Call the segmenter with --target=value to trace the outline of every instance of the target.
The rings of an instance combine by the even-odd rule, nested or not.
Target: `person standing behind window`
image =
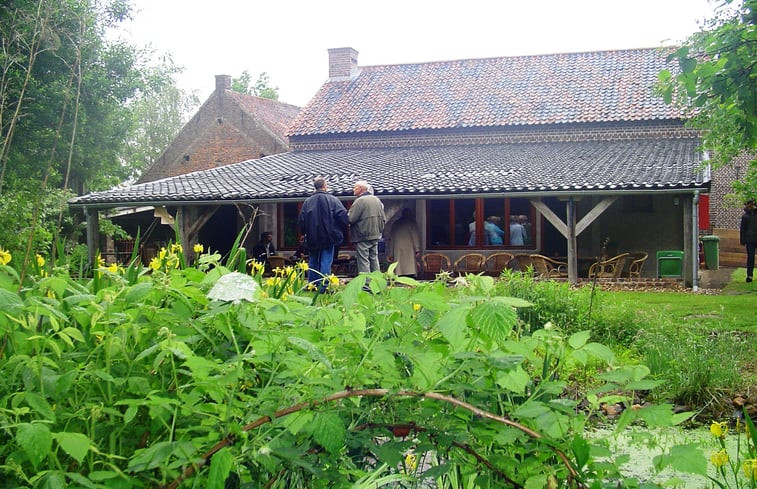
[[[525,235],[523,225],[518,222],[518,216],[514,215],[510,215],[510,246],[523,246],[525,243]]]
[[[305,243],[308,249],[308,279],[311,284],[321,281],[320,292],[325,291],[328,283],[325,277],[331,273],[335,247],[341,244],[344,238],[342,230],[348,223],[347,212],[343,204],[334,196],[329,194],[326,180],[322,177],[318,177],[313,181],[316,192],[304,201],[298,219],[298,223],[301,233],[305,235]]]
[[[747,277],[745,282],[752,282],[755,263],[755,255],[757,248],[757,204],[753,198],[745,202],[744,213],[741,219],[740,228],[740,244],[745,246],[747,255],[746,268]]]
[[[380,270],[378,255],[378,242],[381,237],[386,220],[383,205],[379,199],[372,194],[370,185],[364,179],[354,183],[353,192],[357,197],[350,208],[348,214],[348,218],[350,225],[350,241],[355,244],[358,273],[371,272]]]

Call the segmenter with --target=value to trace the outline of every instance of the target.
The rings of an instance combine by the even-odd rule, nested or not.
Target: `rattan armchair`
[[[513,254],[504,252],[499,252],[491,254],[487,257],[484,263],[484,267],[485,274],[495,277],[499,277],[504,269],[508,267],[513,258]]]
[[[468,253],[461,256],[454,262],[453,267],[454,271],[459,275],[482,273],[484,267],[485,257],[483,254],[477,253]]]
[[[626,261],[627,265],[626,266],[624,275],[627,275],[628,278],[639,278],[644,264],[648,257],[648,253],[644,252],[629,252]]]
[[[451,272],[453,269],[449,257],[441,253],[426,253],[421,258],[421,260],[423,267],[424,278],[434,278],[439,273],[443,271]]]
[[[537,275],[544,278],[564,278],[568,276],[568,264],[564,262],[555,260],[543,255],[537,254],[531,254],[530,256],[535,273]]]
[[[598,261],[592,264],[589,269],[589,278],[617,278],[621,277],[622,272],[626,264],[629,253],[623,253],[604,260]]]

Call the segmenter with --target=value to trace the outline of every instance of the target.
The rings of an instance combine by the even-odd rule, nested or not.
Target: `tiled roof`
[[[257,117],[277,136],[285,141],[288,127],[299,113],[301,108],[293,105],[277,101],[240,93],[227,89],[226,94],[235,100],[247,112]]]
[[[655,96],[653,90],[659,71],[666,67],[666,51],[658,48],[510,57],[362,67],[353,80],[326,82],[290,127],[289,134],[295,136],[382,131],[398,131],[424,129],[533,125],[568,123],[679,119],[682,113]]]
[[[74,205],[116,206],[126,204],[165,202],[267,200],[305,197],[311,193],[313,177],[320,175],[327,177],[330,189],[337,195],[350,195],[355,180],[364,179],[370,182],[378,196],[411,196],[490,193],[629,190],[650,190],[707,187],[710,178],[702,178],[698,169],[701,162],[697,139],[677,139],[662,139],[469,145],[289,152],[133,186],[85,195],[69,201]]]

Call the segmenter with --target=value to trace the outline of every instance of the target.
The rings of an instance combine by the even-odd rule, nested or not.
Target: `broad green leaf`
[[[133,304],[141,302],[153,288],[152,282],[142,282],[134,285],[128,288],[125,295],[126,302]]]
[[[341,299],[345,309],[349,311],[357,300],[358,295],[365,284],[366,279],[365,275],[359,275],[352,279],[345,287],[341,294]]]
[[[207,489],[223,489],[226,481],[234,465],[234,457],[231,452],[226,446],[212,456],[208,475],[207,484]]]
[[[92,445],[91,440],[85,435],[80,433],[60,432],[53,434],[54,438],[65,452],[76,460],[81,463]]]
[[[527,372],[520,366],[517,367],[508,371],[502,372],[497,376],[497,384],[503,388],[518,394],[522,394],[525,393],[526,388],[531,379]]]
[[[574,455],[576,461],[576,465],[578,469],[582,469],[588,462],[590,458],[590,448],[588,443],[583,437],[578,434],[576,434],[571,444],[571,449]]]
[[[132,405],[127,408],[127,409],[124,414],[124,425],[128,425],[136,416],[138,412],[138,407],[133,405]]]
[[[52,435],[49,429],[45,424],[39,423],[23,423],[18,426],[16,437],[16,441],[27,455],[35,468],[39,465],[42,460],[50,453],[52,445]]]
[[[474,328],[479,330],[481,334],[498,344],[500,344],[506,340],[513,328],[517,322],[517,314],[513,308],[505,305],[489,302],[483,302],[472,309],[469,315],[470,324]]]
[[[669,453],[656,456],[653,460],[655,467],[660,470],[668,466],[672,467],[673,469],[681,472],[690,473],[707,476],[707,459],[699,447],[699,443],[691,443],[693,444],[677,445],[672,447]]]
[[[281,422],[289,432],[296,435],[298,433],[312,421],[314,414],[310,411],[299,411],[282,418]]]
[[[331,363],[324,353],[312,343],[303,338],[291,336],[286,339],[288,343],[308,353],[313,359],[318,361],[325,365],[329,369],[333,368],[332,367]]]
[[[26,391],[23,395],[25,401],[34,411],[48,420],[52,421],[56,421],[56,415],[48,401],[37,393]]]
[[[79,342],[85,342],[85,340],[82,334],[78,329],[71,327],[66,327],[60,332],[64,333],[71,338]]]
[[[568,338],[568,343],[573,349],[578,349],[584,346],[587,342],[590,337],[591,332],[587,330],[588,331],[581,331],[576,333],[572,335]]]
[[[102,486],[99,486],[94,483],[87,477],[78,473],[72,472],[68,472],[65,474],[67,478],[83,487],[91,489],[98,489]]]
[[[463,351],[467,344],[466,335],[466,317],[469,309],[462,307],[455,307],[443,315],[437,323],[438,329],[449,343],[453,353]]]
[[[611,363],[615,362],[615,355],[611,349],[604,345],[599,343],[594,342],[590,342],[583,346],[582,350],[589,353],[589,354],[598,359],[606,362]]]
[[[645,421],[649,427],[664,427],[672,425],[672,405],[662,404],[660,405],[647,405],[637,410],[637,416]]]
[[[312,432],[314,440],[330,453],[335,456],[344,446],[346,438],[346,430],[341,418],[335,413],[327,412],[317,413],[312,425]]]

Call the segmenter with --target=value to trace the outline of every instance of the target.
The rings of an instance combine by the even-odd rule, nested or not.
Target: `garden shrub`
[[[650,387],[644,368],[615,366],[613,353],[583,330],[568,335],[558,328],[519,328],[518,313],[530,303],[504,294],[491,277],[470,277],[450,285],[443,281],[422,283],[388,274],[372,273],[368,294],[363,275],[342,286],[331,276],[332,295],[309,291],[301,267],[288,267],[264,278],[262,265],[251,263],[252,275],[230,271],[209,251],[188,265],[178,244],[160,252],[149,268],[109,266],[97,268],[91,280],[74,280],[58,267],[33,276],[21,288],[15,270],[0,266],[0,487],[178,487],[183,479],[193,487],[373,487],[377,480],[401,482],[411,488],[432,482],[446,488],[463,478],[479,487],[640,487],[640,481],[622,475],[623,457],[603,452],[601,443],[582,436],[589,418],[600,413],[601,404],[623,400],[621,392]],[[583,400],[564,398],[565,372],[587,364],[603,364],[596,389]],[[638,420],[652,427],[681,423],[689,414],[674,415],[667,405],[624,411],[620,428]]]

